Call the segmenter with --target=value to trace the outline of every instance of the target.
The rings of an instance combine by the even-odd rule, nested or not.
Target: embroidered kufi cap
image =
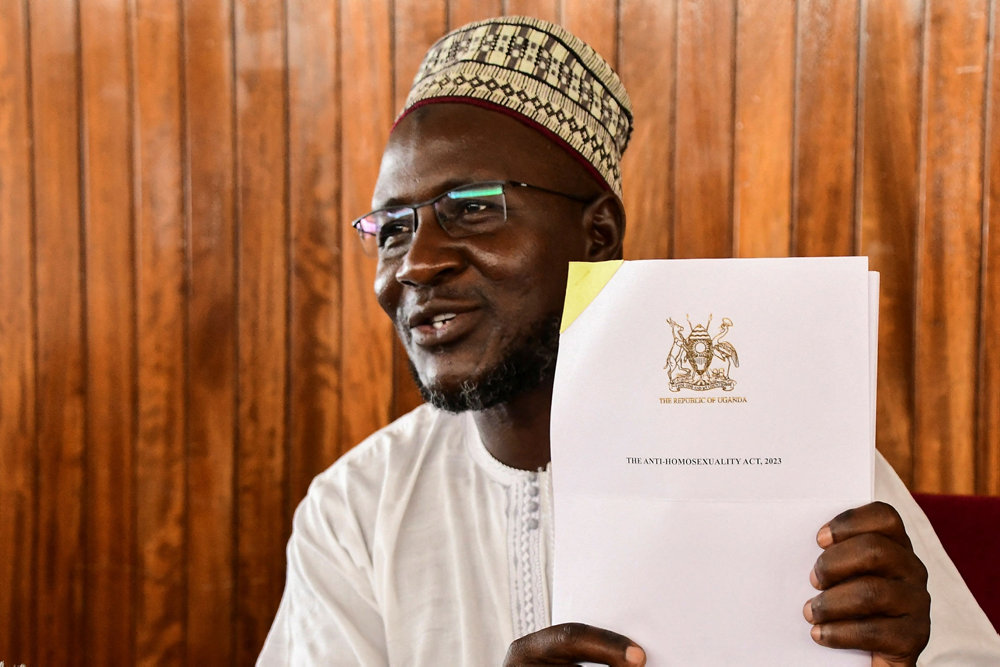
[[[478,105],[511,115],[540,131],[565,149],[620,197],[622,193],[620,161],[632,131],[632,111],[630,99],[617,74],[593,48],[560,26],[531,17],[507,16],[471,23],[448,33],[430,48],[419,69],[397,123],[414,109],[436,102],[458,102]]]

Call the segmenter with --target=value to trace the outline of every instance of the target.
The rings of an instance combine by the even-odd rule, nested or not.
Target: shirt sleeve
[[[1000,664],[1000,637],[978,604],[946,552],[925,515],[896,473],[882,456],[878,453],[875,474],[876,485],[875,498],[893,506],[901,516],[915,552],[928,570],[928,588],[931,598],[931,633],[928,645],[918,660],[918,667],[960,666],[965,667],[995,667]]]
[[[328,485],[318,478],[294,514],[293,532],[287,546],[287,569],[285,590],[277,613],[257,662],[258,667],[325,665],[388,665],[384,625],[373,591],[371,556],[362,528],[349,511],[349,505],[324,495]]]

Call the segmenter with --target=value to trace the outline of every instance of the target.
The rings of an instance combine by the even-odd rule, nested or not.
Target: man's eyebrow
[[[458,187],[480,182],[496,181],[500,179],[492,178],[460,177],[446,180],[438,184],[431,194],[421,198],[402,196],[396,196],[390,197],[377,204],[373,201],[373,210],[409,205],[426,201]]]

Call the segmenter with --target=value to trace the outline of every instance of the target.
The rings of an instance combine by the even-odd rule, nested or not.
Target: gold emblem
[[[687,318],[689,333],[684,336],[684,327],[669,317],[666,321],[672,327],[673,339],[664,368],[668,374],[670,391],[677,392],[683,389],[702,391],[719,388],[730,392],[737,382],[730,377],[731,368],[740,366],[735,347],[730,342],[722,340],[733,326],[733,322],[728,318],[723,318],[717,334],[713,337],[709,332],[712,316],[710,315],[707,324],[692,325],[689,317]],[[720,361],[713,369],[712,365],[714,360]]]

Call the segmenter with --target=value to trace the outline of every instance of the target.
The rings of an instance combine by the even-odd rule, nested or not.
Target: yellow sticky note
[[[605,286],[622,265],[624,260],[611,260],[600,262],[569,262],[569,268],[566,294],[560,332],[563,333],[590,304],[597,295]]]

